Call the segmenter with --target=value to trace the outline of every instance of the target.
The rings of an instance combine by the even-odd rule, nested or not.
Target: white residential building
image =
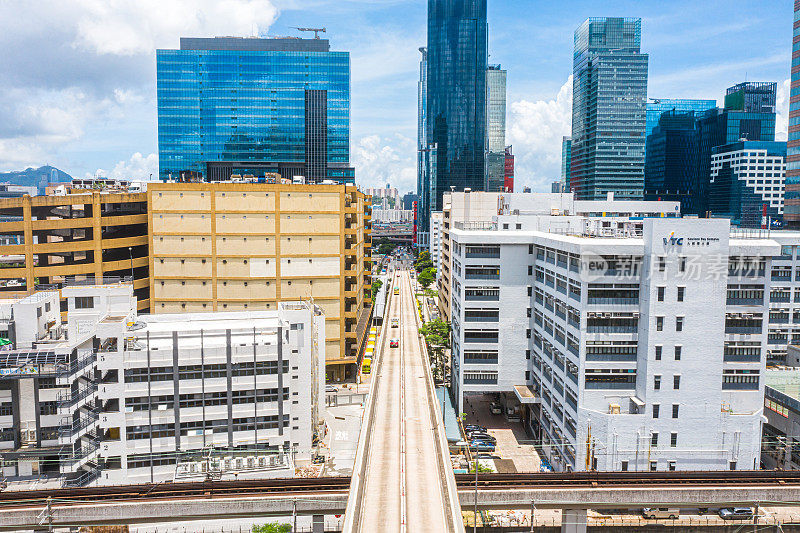
[[[440,264],[441,258],[441,235],[443,219],[443,212],[432,212],[430,216],[430,236],[429,251],[432,262],[436,270],[436,275],[437,281],[441,276],[442,269]]]
[[[8,480],[45,477],[64,485],[114,484],[214,478],[292,476],[296,465],[309,464],[322,418],[325,356],[324,315],[312,304],[281,302],[276,311],[136,315],[136,307],[129,283],[103,286],[65,287],[61,291],[68,304],[66,334],[34,343],[32,348],[0,352],[0,398],[6,385],[8,401],[0,399],[0,459],[4,460],[2,473]],[[10,404],[10,415],[2,416],[5,403]],[[14,323],[18,331],[30,322]]]
[[[373,208],[372,215],[372,219],[373,223],[378,224],[407,223],[413,222],[413,211],[409,210],[380,208]]]
[[[543,444],[543,451],[555,470],[697,470],[758,468],[770,307],[770,270],[781,245],[767,235],[731,233],[729,220],[664,218],[620,219],[569,217],[498,217],[496,223],[459,223],[451,230],[452,258],[453,391],[461,411],[465,393],[498,392],[508,416],[520,416],[528,431]]]

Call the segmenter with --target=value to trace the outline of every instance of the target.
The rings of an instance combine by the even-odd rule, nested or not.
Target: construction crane
[[[292,27],[292,28],[302,32],[314,32],[314,35],[315,33],[314,39],[319,39],[319,32],[326,33],[326,28],[310,28],[296,27]]]

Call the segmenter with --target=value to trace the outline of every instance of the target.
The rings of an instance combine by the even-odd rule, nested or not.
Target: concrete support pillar
[[[312,533],[324,533],[324,515],[312,515]]]
[[[568,509],[566,508],[562,510],[561,533],[587,533],[587,509]]]

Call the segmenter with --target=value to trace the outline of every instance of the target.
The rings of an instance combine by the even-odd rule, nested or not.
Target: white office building
[[[20,343],[11,350],[0,352],[0,456],[3,476],[9,480],[42,479],[67,486],[280,476],[291,477],[296,466],[310,464],[324,409],[324,317],[318,308],[308,303],[280,303],[277,311],[138,315],[129,283],[100,286],[66,287],[60,291],[68,303],[66,327],[62,325],[58,312],[30,347]],[[10,331],[26,329],[31,322],[17,320],[17,307],[29,305],[36,295],[15,304]],[[58,293],[47,293],[41,300],[58,309]]]
[[[569,217],[606,218],[601,230],[606,233],[613,233],[615,229],[610,219],[617,217],[635,218],[652,217],[680,217],[680,203],[673,201],[649,201],[615,200],[611,192],[605,201],[575,201],[573,193],[518,193],[474,192],[468,191],[445,193],[443,199],[442,223],[439,238],[441,274],[437,281],[439,313],[444,319],[450,320],[451,284],[451,229],[457,223],[492,224],[499,217],[507,217],[499,228],[506,230],[520,229],[524,226],[536,230],[564,232],[570,223],[575,224],[575,218],[570,222]]]
[[[456,223],[451,231],[453,356],[452,388],[461,411],[465,395],[478,392],[498,392],[507,416],[519,416],[529,432],[542,443],[545,456],[555,470],[671,470],[758,469],[770,314],[771,268],[782,247],[765,233],[732,233],[727,219],[539,217],[499,216],[492,223]]]

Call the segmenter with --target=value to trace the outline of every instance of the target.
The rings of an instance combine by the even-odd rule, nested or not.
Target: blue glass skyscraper
[[[796,228],[800,227],[800,0],[794,0],[792,58],[790,67],[791,83],[790,92],[788,137],[786,163],[786,176],[785,219],[791,227]]]
[[[426,130],[428,149],[435,148],[435,170],[427,173],[429,182],[422,186],[430,191],[427,203],[420,210],[420,227],[429,227],[430,211],[441,210],[443,193],[466,188],[482,190],[485,183],[485,151],[487,135],[486,104],[486,73],[488,65],[487,44],[487,0],[428,0],[427,99]]]
[[[289,178],[300,175],[313,182],[329,179],[352,182],[355,174],[349,163],[350,62],[348,52],[331,52],[328,40],[283,38],[276,39],[222,37],[218,38],[180,38],[180,50],[164,49],[157,51],[157,73],[159,172],[161,180],[176,179],[187,173],[213,181],[229,179],[232,174],[260,176],[272,171]]]
[[[570,189],[571,151],[572,143],[570,136],[562,136],[561,159],[561,182],[563,185],[563,190],[569,193]]]
[[[647,93],[648,55],[640,53],[641,31],[641,19],[625,18],[589,18],[575,31],[573,69],[572,163],[570,170],[570,188],[578,199],[605,199],[610,191],[619,199],[642,199],[644,179],[646,101]]]
[[[646,118],[646,136],[652,135],[654,129],[657,125],[662,114],[669,111],[674,111],[679,113],[694,112],[695,116],[699,116],[707,110],[717,107],[717,100],[687,99],[652,99],[647,103]]]

